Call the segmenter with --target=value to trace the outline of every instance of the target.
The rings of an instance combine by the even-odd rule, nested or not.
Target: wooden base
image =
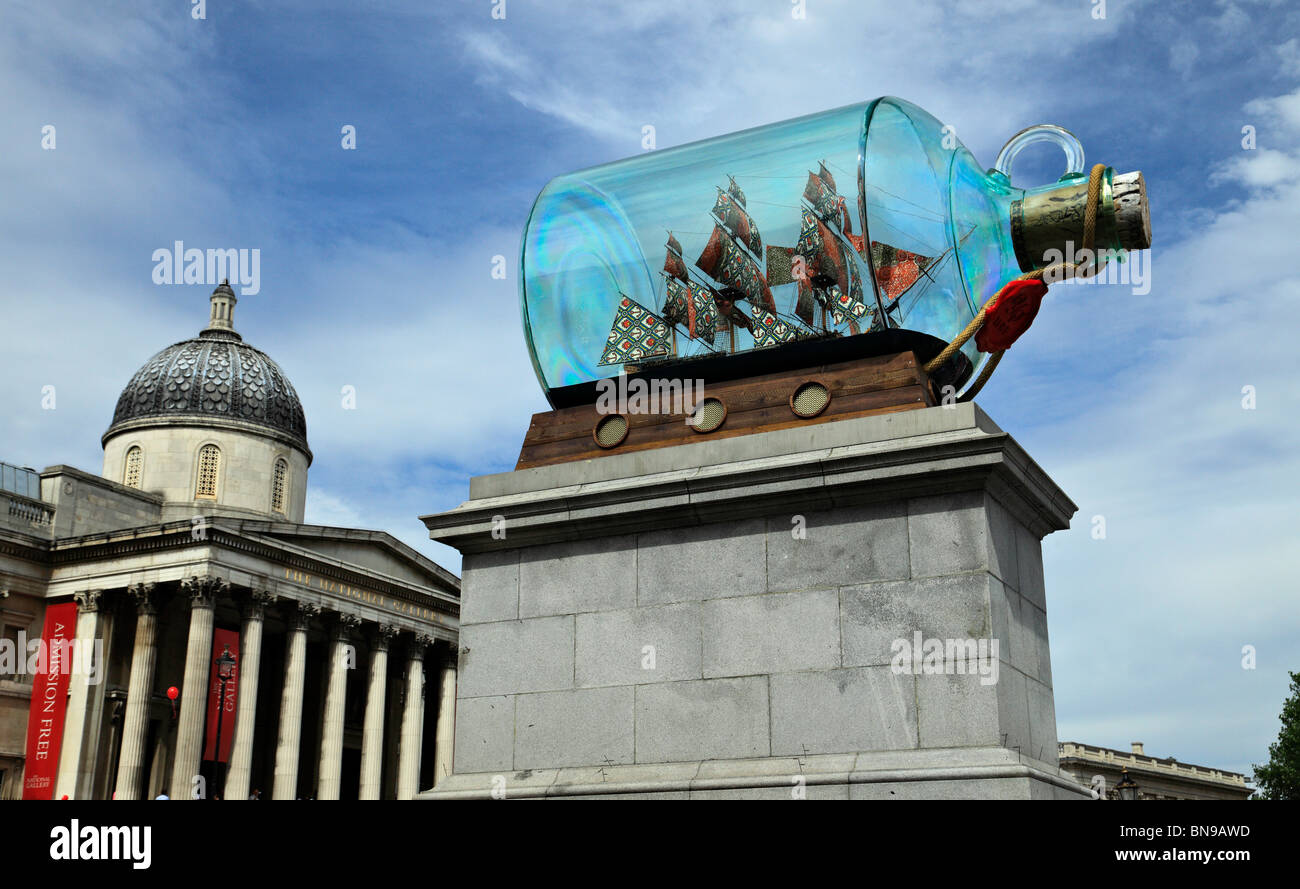
[[[711,432],[702,432],[688,422],[680,404],[669,405],[664,397],[656,412],[636,412],[636,405],[617,406],[626,422],[626,432],[614,447],[601,447],[594,430],[610,413],[601,411],[595,403],[534,414],[515,469],[523,469],[616,454],[705,441],[871,415],[929,407],[936,403],[930,382],[912,351],[713,383],[705,382],[695,390],[695,407],[707,399],[721,400],[726,418]],[[830,402],[815,416],[800,417],[792,406],[795,392],[811,382],[825,386]]]

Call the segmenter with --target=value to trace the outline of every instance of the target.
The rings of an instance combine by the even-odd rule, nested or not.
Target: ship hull
[[[935,357],[947,344],[934,336],[910,330],[889,329],[847,337],[829,337],[740,352],[678,358],[663,358],[641,363],[637,370],[628,372],[629,379],[647,379],[701,380],[706,385],[778,372],[836,364],[852,360],[912,351],[923,364]],[[556,409],[594,404],[598,396],[597,380],[551,389],[547,394],[551,406]],[[973,369],[969,360],[960,351],[949,363],[930,376],[938,388],[949,385],[959,389],[969,378]]]

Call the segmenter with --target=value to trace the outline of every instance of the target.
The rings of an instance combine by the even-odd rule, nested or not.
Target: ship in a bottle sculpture
[[[884,98],[631,158],[556,178],[537,197],[522,240],[521,297],[524,327],[536,373],[553,407],[563,409],[592,404],[597,381],[621,375],[700,378],[708,384],[789,369],[832,366],[844,361],[909,352],[922,364],[932,363],[1008,282],[1082,248],[1088,203],[1095,207],[1094,246],[1099,254],[1147,248],[1151,241],[1143,177],[1098,167],[1089,177],[1078,140],[1058,126],[1030,127],[1007,142],[993,168],[986,170],[941,122],[910,102]],[[1027,190],[1011,184],[1010,163],[1026,143],[1054,141],[1066,152],[1067,173],[1056,182]],[[929,384],[955,391],[970,383],[982,356],[972,336],[927,374]]]

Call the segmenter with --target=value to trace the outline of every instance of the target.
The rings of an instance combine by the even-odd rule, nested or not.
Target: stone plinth
[[[1076,507],[1016,443],[972,404],[877,416],[474,478],[468,503],[425,520],[433,537],[465,553],[453,772],[422,798],[583,796],[925,798],[1088,798],[1085,790],[1059,771],[1040,542],[1049,531],[1066,528]],[[899,652],[919,639],[953,654],[904,666]],[[969,644],[985,656],[980,662],[954,656]]]

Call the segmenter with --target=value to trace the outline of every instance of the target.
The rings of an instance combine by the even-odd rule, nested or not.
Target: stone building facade
[[[1062,742],[1059,746],[1059,760],[1061,769],[1086,786],[1092,786],[1097,775],[1108,799],[1117,799],[1115,788],[1124,775],[1137,786],[1138,799],[1146,800],[1246,800],[1255,791],[1246,784],[1246,777],[1239,773],[1179,762],[1172,758],[1161,758],[1145,754],[1143,742],[1133,742],[1129,752],[1071,742]]]
[[[199,335],[154,355],[125,387],[106,435],[102,476],[61,465],[39,472],[3,465],[0,489],[0,798],[156,798],[247,798],[257,790],[262,798],[410,798],[450,770],[458,646],[459,580],[386,532],[303,524],[307,475],[312,458],[301,404],[288,379],[271,358],[243,342],[232,326],[235,295],[225,283],[212,294],[210,323]],[[48,684],[29,670],[26,653],[39,651],[46,614],[73,615],[71,657],[50,731],[31,698]],[[218,685],[216,661],[229,651],[237,665],[230,682]]]

